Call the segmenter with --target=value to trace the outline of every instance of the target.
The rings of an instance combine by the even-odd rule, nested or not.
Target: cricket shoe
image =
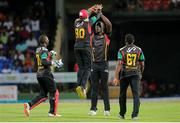
[[[138,120],[138,117],[136,116],[131,118],[133,119],[131,120]]]
[[[62,115],[50,113],[49,112],[48,117],[61,117]]]
[[[110,111],[104,111],[104,116],[110,116]]]
[[[24,103],[24,112],[27,117],[31,116],[30,115],[30,107],[28,103]]]
[[[93,116],[97,115],[97,112],[93,110],[89,110],[91,111],[88,113],[88,115]]]
[[[118,117],[121,119],[125,119],[125,116],[119,115]]]
[[[81,99],[85,99],[86,97],[86,90],[84,88],[83,90],[81,86],[77,86],[76,91],[78,95]]]

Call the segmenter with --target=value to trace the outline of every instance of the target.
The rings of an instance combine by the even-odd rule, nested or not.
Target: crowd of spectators
[[[175,97],[180,95],[180,89],[179,91],[180,85],[179,83],[166,82],[168,81],[166,81],[161,79],[157,79],[153,77],[149,79],[149,78],[144,79],[144,78],[141,80],[140,85],[140,96],[144,98],[148,98],[161,97]],[[114,86],[113,82],[113,78],[111,78],[109,84],[109,86]]]
[[[13,8],[10,2],[6,0],[0,0],[0,73],[11,73],[30,72],[34,72],[35,70],[35,50],[38,45],[38,38],[41,33],[46,33],[48,29],[45,26],[47,23],[44,18],[46,15],[47,17],[43,1],[39,0],[35,1],[31,4],[25,7],[22,5],[18,5],[18,7],[22,7],[25,9],[21,10],[21,14],[18,10],[17,12],[12,10],[11,8]]]
[[[144,98],[153,97],[157,97],[170,96],[174,96],[174,97],[179,95],[180,94],[179,87],[178,88],[179,84],[177,83],[171,83],[160,80],[155,80],[157,79],[153,78],[150,80],[142,80],[141,85],[141,97],[146,97]]]
[[[141,10],[148,11],[166,11],[171,10],[180,9],[180,0],[115,0],[114,4],[116,9],[121,10],[135,11],[139,10],[143,11]]]

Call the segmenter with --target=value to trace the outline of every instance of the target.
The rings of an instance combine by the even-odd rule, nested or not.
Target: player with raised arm
[[[89,115],[93,116],[97,114],[97,110],[98,92],[100,91],[98,88],[100,83],[100,86],[101,84],[103,103],[104,101],[104,114],[105,116],[109,116],[110,114],[110,109],[109,94],[108,85],[109,67],[109,54],[108,49],[109,51],[110,40],[112,29],[112,25],[108,18],[106,17],[101,13],[100,20],[97,21],[95,25],[95,31],[92,35],[91,48],[92,46],[92,58],[91,77],[91,89],[92,87],[91,94],[91,106],[90,110]]]
[[[86,9],[82,9],[79,13],[79,18],[76,19],[74,24],[75,34],[75,39],[74,50],[76,61],[78,65],[79,69],[77,75],[77,80],[78,86],[77,84],[76,91],[77,93],[80,98],[86,98],[86,84],[90,76],[91,62],[91,57],[90,38],[92,33],[91,28],[91,26],[100,18],[100,14],[102,14],[98,11],[96,10],[102,9],[102,6],[100,5],[95,5],[93,6],[87,10]],[[91,17],[90,16],[93,13],[96,15]]]

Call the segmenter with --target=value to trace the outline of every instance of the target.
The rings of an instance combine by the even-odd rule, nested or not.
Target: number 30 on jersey
[[[75,28],[75,34],[76,38],[78,38],[83,39],[85,36],[85,32],[84,28]]]

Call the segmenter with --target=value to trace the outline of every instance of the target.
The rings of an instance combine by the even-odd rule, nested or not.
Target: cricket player
[[[142,49],[134,44],[135,40],[134,36],[131,34],[126,34],[125,37],[125,41],[126,45],[119,50],[118,53],[118,62],[116,68],[114,81],[112,81],[116,84],[120,79],[120,90],[119,103],[120,109],[119,116],[121,119],[125,119],[126,107],[126,94],[128,86],[130,85],[131,87],[132,92],[133,96],[133,110],[131,116],[131,118],[135,120],[138,119],[139,110],[140,102],[139,96],[140,90],[140,82],[144,69],[144,64],[145,58]]]
[[[110,108],[109,95],[108,84],[109,66],[108,59],[109,54],[108,53],[110,42],[110,37],[112,30],[112,25],[108,18],[107,18],[101,13],[100,20],[97,21],[95,25],[95,31],[92,35],[92,40],[91,44],[92,48],[92,58],[91,77],[91,89],[92,87],[91,94],[91,106],[90,110],[89,115],[93,116],[97,114],[97,109],[98,93],[99,89],[98,91],[99,83],[101,86],[104,105],[104,114],[105,116],[109,116],[110,114]]]
[[[40,46],[36,49],[36,58],[38,67],[37,74],[37,79],[40,86],[40,92],[38,96],[34,99],[29,102],[24,104],[24,112],[26,116],[30,116],[30,111],[48,98],[48,94],[49,92],[49,97],[50,109],[48,115],[50,117],[58,117],[62,115],[57,114],[57,110],[58,104],[59,94],[58,89],[57,89],[55,80],[51,71],[51,68],[49,68],[53,65],[59,68],[61,68],[63,64],[61,60],[53,60],[53,57],[55,57],[56,53],[55,51],[48,51],[47,47],[49,43],[49,40],[47,36],[45,35],[41,35],[39,38],[39,42]]]
[[[74,50],[76,61],[78,65],[79,69],[77,75],[77,80],[78,86],[77,84],[76,91],[77,93],[80,98],[86,98],[86,84],[90,76],[91,62],[91,57],[90,38],[92,33],[91,30],[92,25],[100,18],[100,14],[99,10],[103,8],[100,8],[103,6],[99,5],[95,5],[93,6],[87,10],[86,9],[82,9],[79,13],[79,18],[76,19],[74,24],[75,34],[75,39]],[[91,13],[95,13],[95,16],[90,17]]]

